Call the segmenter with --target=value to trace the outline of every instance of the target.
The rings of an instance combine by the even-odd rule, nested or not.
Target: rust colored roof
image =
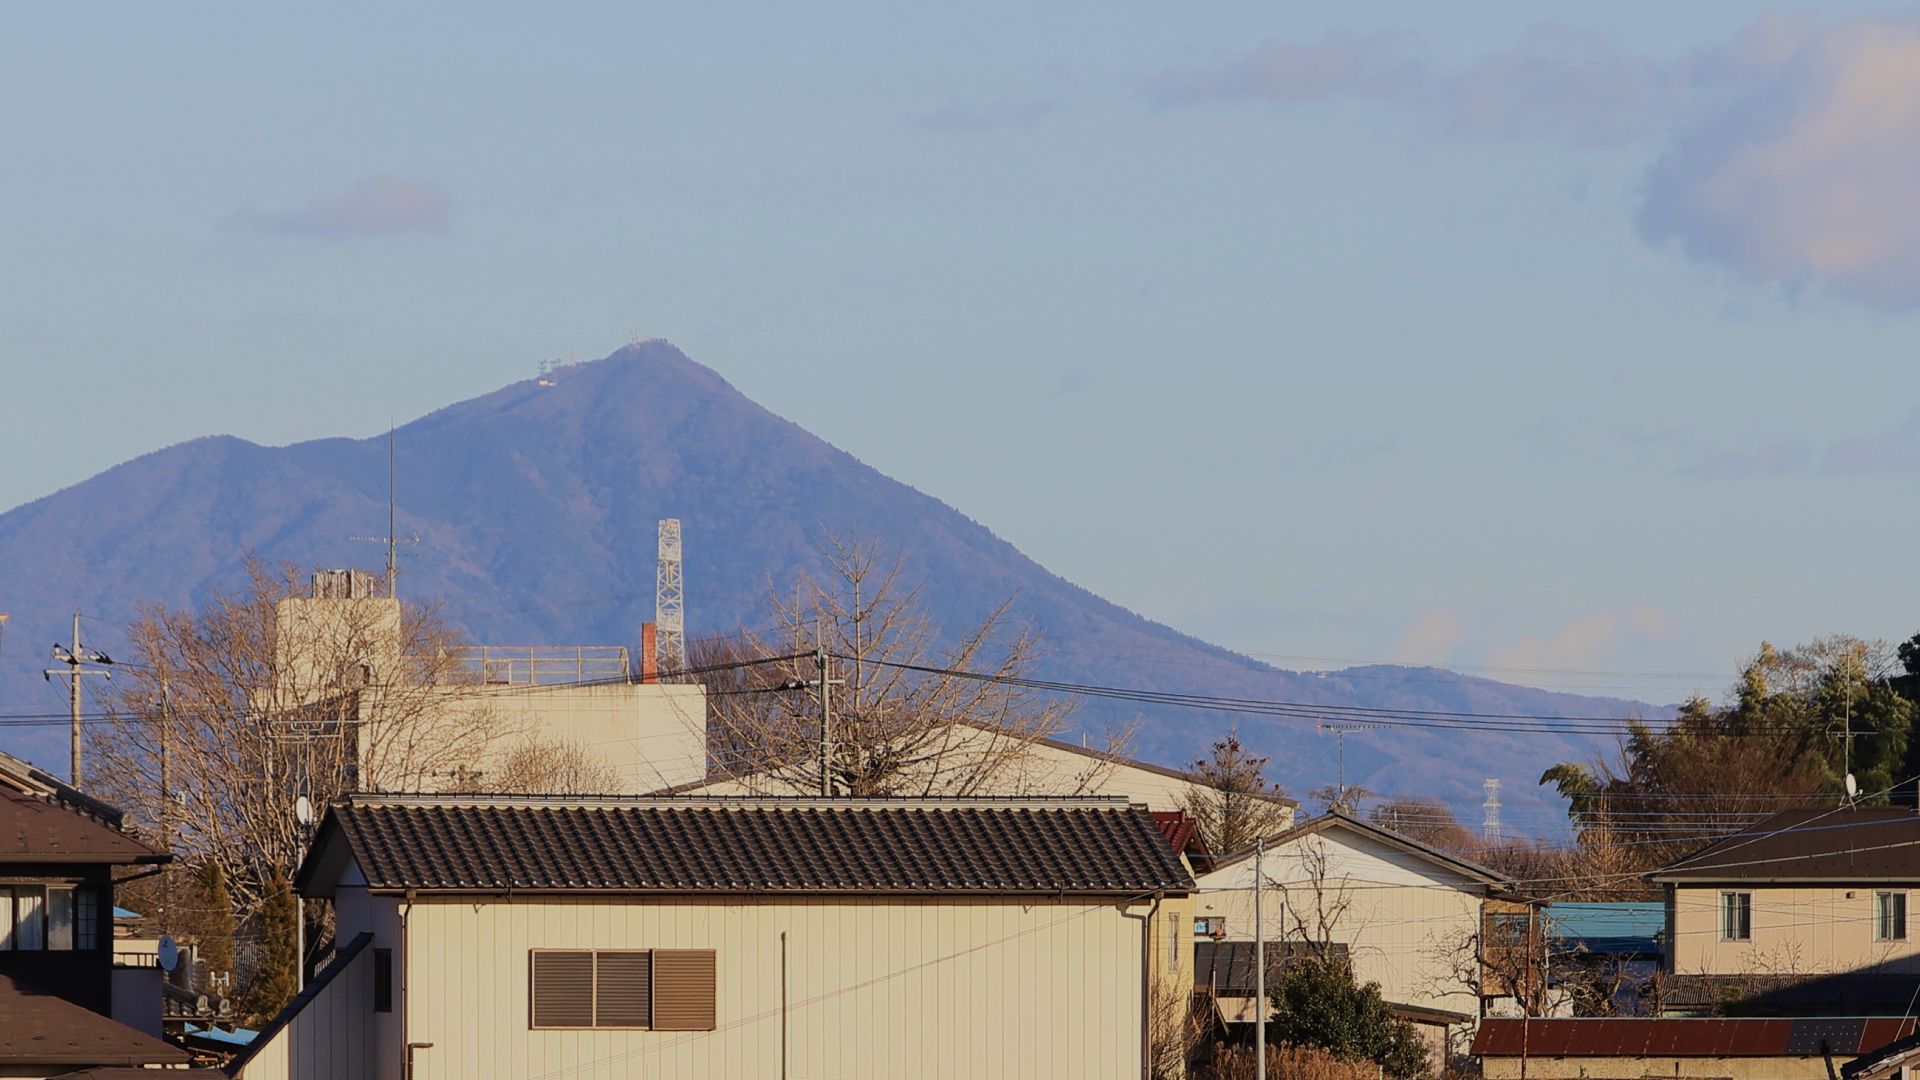
[[[1145,808],[1105,798],[1030,800],[899,800],[714,798],[671,800],[355,796],[331,808],[297,881],[302,889],[329,889],[348,852],[374,890],[732,893],[800,892],[1138,895],[1192,889],[1192,881]]]
[[[1174,811],[1160,812],[1151,812],[1151,816],[1173,850],[1180,853],[1186,853],[1190,841],[1194,838],[1197,824],[1194,818],[1184,811]]]
[[[0,1066],[136,1066],[150,1064],[185,1064],[191,1059],[184,1050],[56,996],[17,983],[11,978],[0,974]]]
[[[1848,881],[1863,882],[1920,881],[1920,814],[1901,808],[1830,808],[1785,810],[1649,875],[1654,882],[1786,883]]]
[[[69,863],[104,863],[119,864],[168,862],[172,857],[123,832],[61,806],[0,787],[0,862]]]
[[[1753,1057],[1818,1055],[1827,1052],[1850,1055],[1875,1051],[1915,1031],[1914,1018],[1839,1018],[1763,1019],[1615,1018],[1595,1019],[1488,1019],[1481,1022],[1470,1053],[1481,1056],[1528,1057]]]

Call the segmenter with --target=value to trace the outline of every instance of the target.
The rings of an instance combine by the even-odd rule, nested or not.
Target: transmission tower
[[[1499,798],[1500,780],[1495,777],[1484,780],[1483,787],[1487,796],[1483,804],[1484,816],[1482,828],[1482,838],[1485,842],[1496,843],[1502,839],[1502,829],[1499,812],[1502,805]]]
[[[686,668],[681,529],[680,519],[660,519],[658,530],[657,595],[656,606],[656,643],[658,670],[664,673]]]

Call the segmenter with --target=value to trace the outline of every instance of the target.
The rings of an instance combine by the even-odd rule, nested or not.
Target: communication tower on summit
[[[681,523],[679,519],[669,518],[659,520],[658,533],[657,592],[656,607],[656,653],[661,673],[683,669],[687,666],[684,631],[684,601],[682,569]]]

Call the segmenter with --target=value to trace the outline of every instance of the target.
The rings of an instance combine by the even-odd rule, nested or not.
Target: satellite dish
[[[314,821],[314,815],[312,803],[308,796],[302,795],[297,798],[295,805],[295,815],[298,822],[303,825],[311,825]]]
[[[158,964],[165,971],[172,973],[178,965],[179,959],[178,947],[173,939],[168,935],[161,935],[158,944]]]
[[[1858,797],[1858,785],[1855,776],[1849,772],[1845,777],[1844,782],[1845,790],[1847,795],[1850,800]]]

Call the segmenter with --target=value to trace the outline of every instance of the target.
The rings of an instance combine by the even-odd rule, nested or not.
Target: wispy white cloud
[[[1587,670],[1603,668],[1616,661],[1632,644],[1663,641],[1673,636],[1678,628],[1674,619],[1653,604],[1643,603],[1629,608],[1594,611],[1568,620],[1544,635],[1525,634],[1490,653],[1489,666],[1546,671]]]
[[[1884,432],[1830,441],[1822,444],[1801,440],[1774,441],[1751,449],[1713,451],[1704,454],[1681,472],[1705,478],[1736,479],[1818,474],[1832,476],[1851,476],[1920,473],[1920,408],[1916,409],[1900,424]]]
[[[300,209],[268,213],[250,208],[235,215],[230,224],[249,231],[328,238],[388,236],[409,233],[438,233],[446,230],[450,206],[449,198],[441,185],[383,175],[366,178],[342,194],[316,197]]]
[[[1876,16],[1801,36],[1763,85],[1705,118],[1675,139],[1649,176],[1639,226],[1650,239],[1673,241],[1695,259],[1723,264],[1752,279],[1795,285],[1819,284],[1882,309],[1902,310],[1920,306],[1920,89],[1920,18]]]
[[[1148,86],[1148,97],[1164,106],[1192,105],[1211,100],[1257,99],[1292,103],[1338,98],[1374,101],[1435,114],[1456,131],[1507,138],[1556,138],[1583,144],[1615,143],[1651,137],[1662,111],[1657,104],[1665,92],[1658,65],[1614,53],[1599,37],[1561,27],[1537,27],[1517,49],[1487,56],[1460,72],[1443,72],[1414,52],[1419,40],[1410,34],[1331,35],[1318,44],[1270,43],[1220,64],[1168,71]]]
[[[1728,42],[1663,63],[1621,53],[1596,36],[1554,27],[1535,29],[1513,50],[1488,55],[1458,71],[1442,71],[1418,53],[1416,40],[1400,33],[1328,38],[1317,44],[1270,43],[1216,65],[1168,71],[1149,86],[1149,97],[1168,107],[1247,98],[1294,104],[1340,98],[1377,102],[1435,117],[1452,131],[1492,138],[1549,140],[1584,146],[1641,143],[1657,150],[1644,182],[1638,224],[1643,237],[1753,280],[1796,288],[1816,285],[1884,310],[1920,309],[1920,15],[1874,15],[1822,26],[1804,18],[1762,17]]]

